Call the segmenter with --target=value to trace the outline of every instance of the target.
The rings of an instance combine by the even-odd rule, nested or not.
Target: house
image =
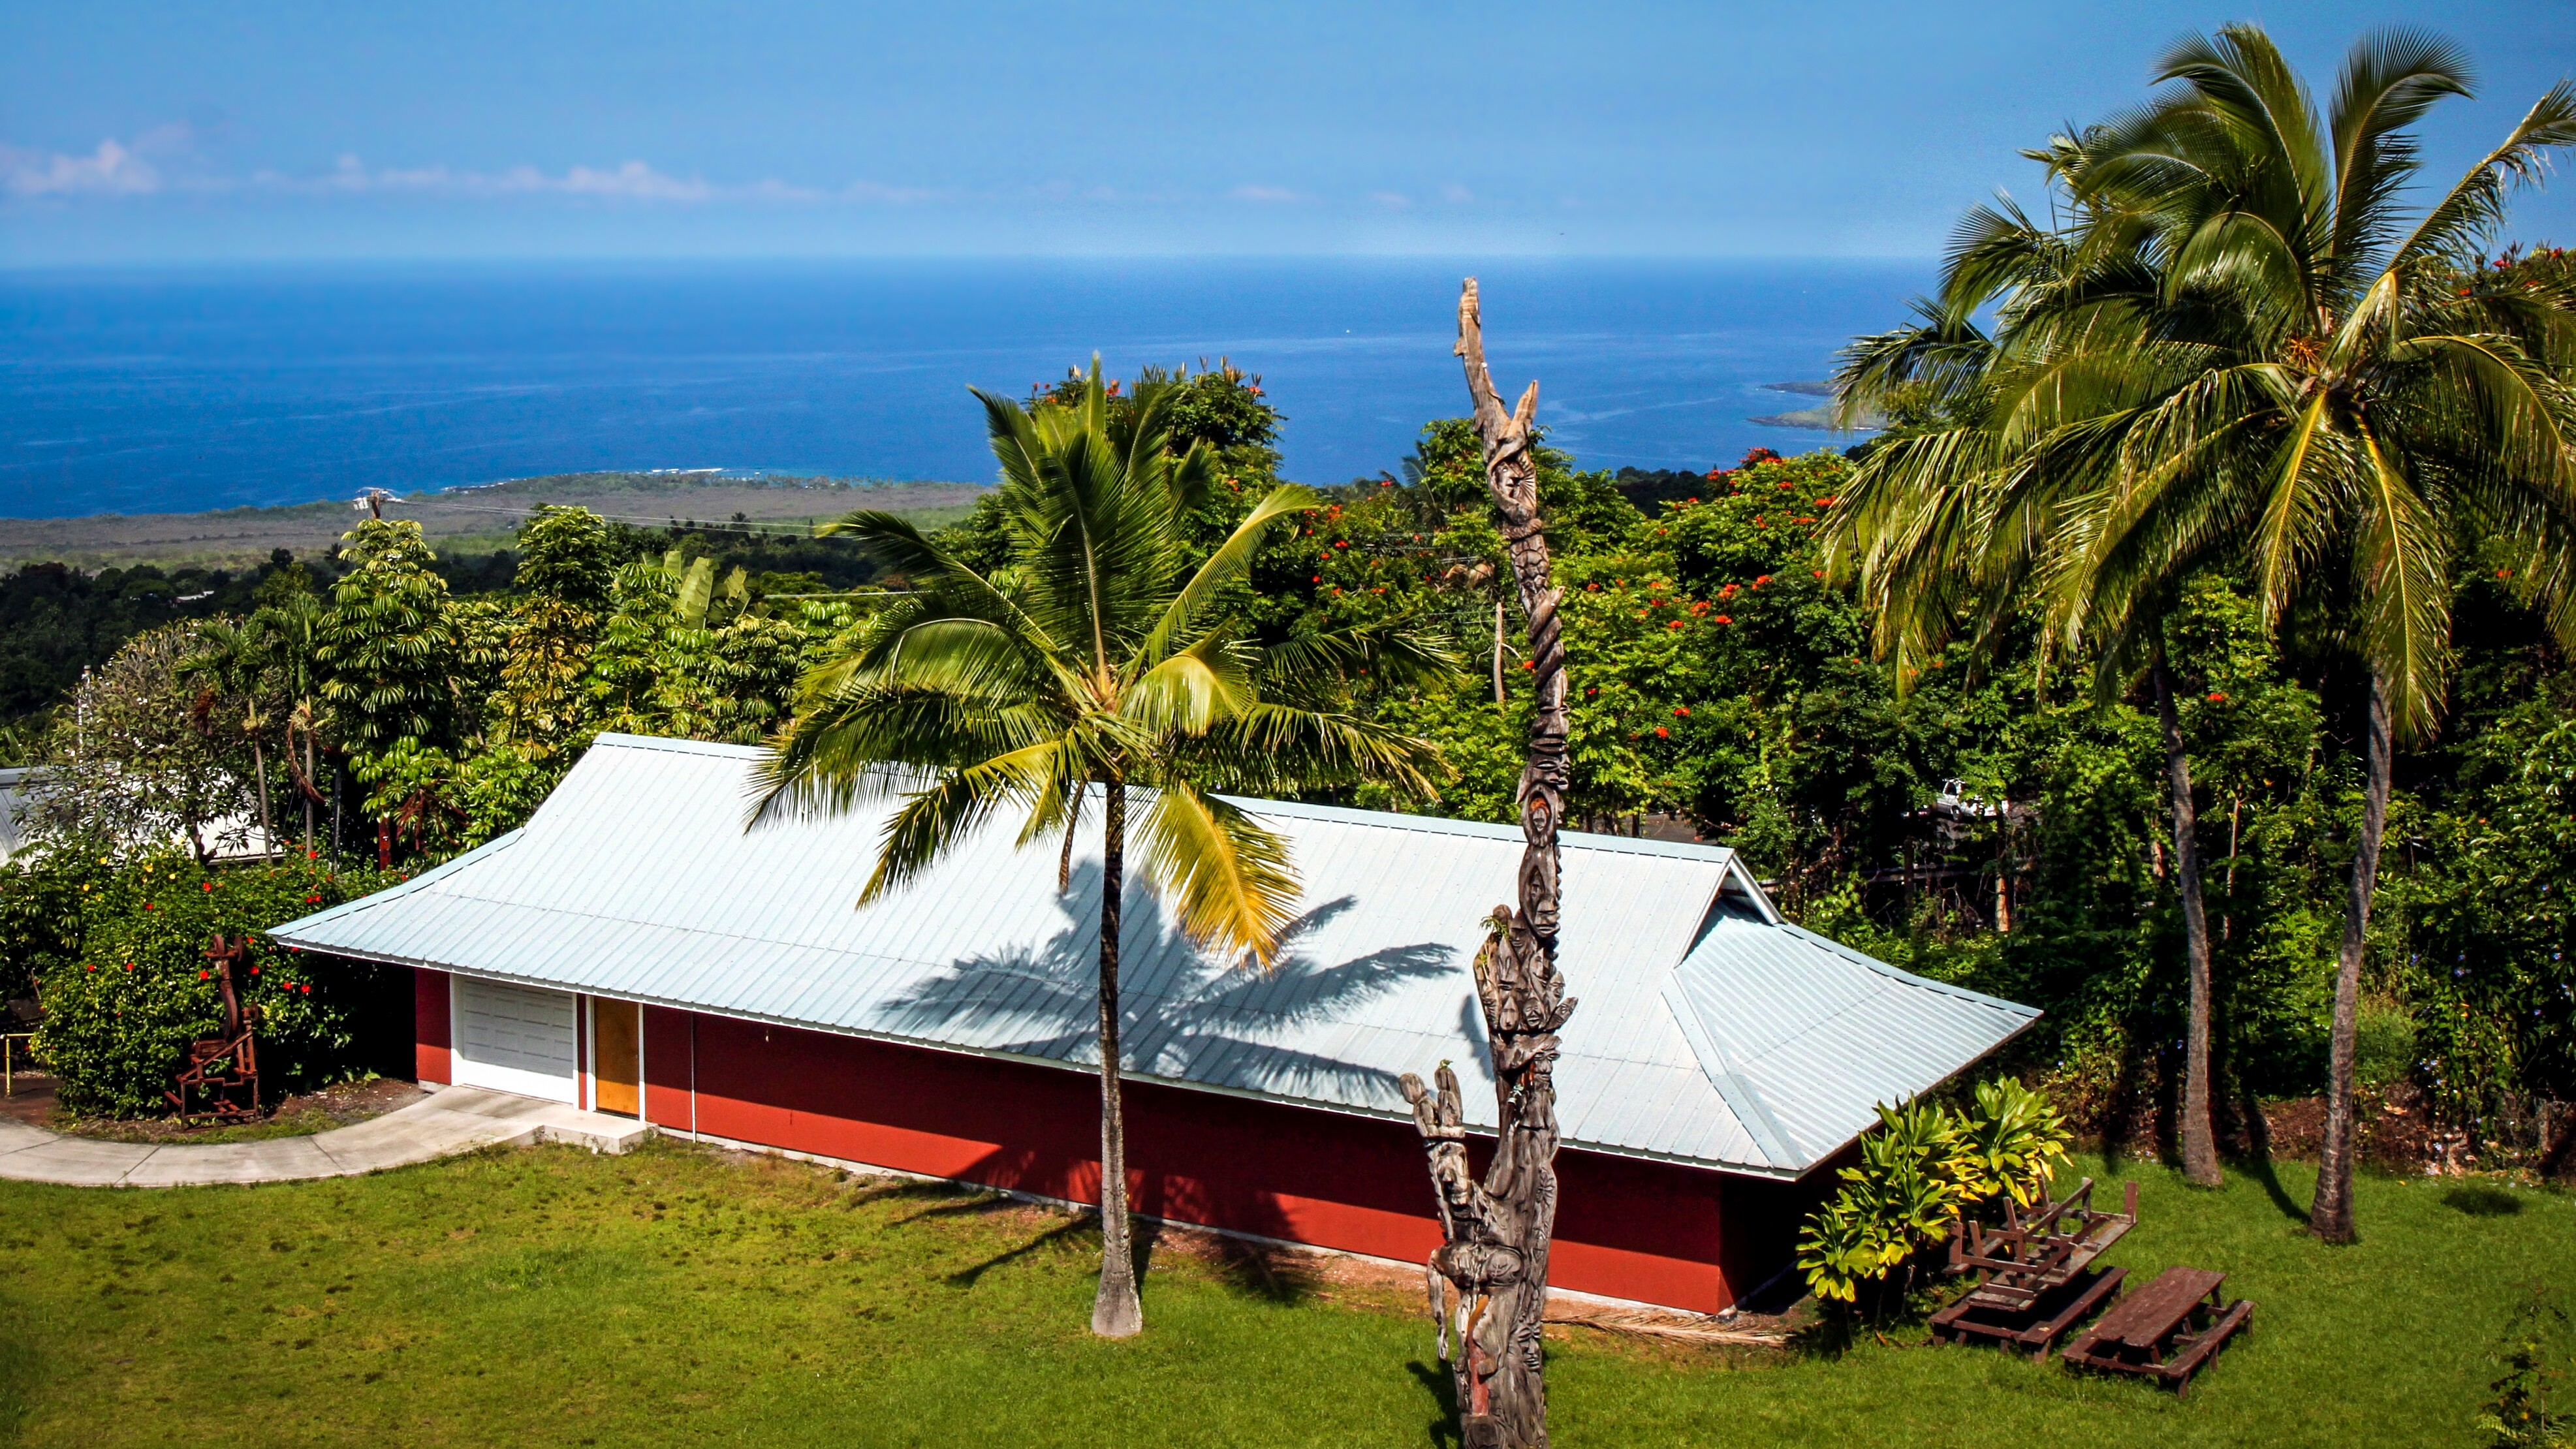
[[[284,944],[415,968],[419,1078],[497,1088],[645,1118],[667,1132],[1092,1203],[1098,1186],[1095,1021],[1098,835],[1076,843],[1069,891],[1058,893],[1055,847],[1015,848],[1015,821],[995,823],[910,887],[857,908],[887,806],[745,831],[755,749],[604,734],[524,828],[389,890],[274,928]],[[1580,1005],[1563,1033],[1561,1201],[1550,1273],[1560,1288],[1700,1311],[1723,1309],[1788,1266],[1797,1222],[1833,1184],[1832,1166],[1886,1102],[1938,1085],[2029,1025],[2035,1010],[1909,975],[1785,922],[1730,850],[1569,833],[1563,840],[1561,966]],[[1451,1061],[1464,1081],[1471,1127],[1496,1121],[1470,967],[1485,916],[1510,895],[1522,841],[1513,828],[1310,805],[1245,801],[1290,841],[1304,900],[1281,957],[1268,972],[1193,948],[1131,875],[1124,925],[1128,1140],[1137,1211],[1223,1230],[1418,1263],[1439,1241],[1432,1191],[1398,1078]]]

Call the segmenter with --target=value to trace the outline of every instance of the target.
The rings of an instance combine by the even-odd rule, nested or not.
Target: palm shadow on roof
[[[1132,880],[1124,893],[1121,965],[1121,1040],[1125,1068],[1141,1075],[1276,1095],[1396,1108],[1403,1103],[1395,1074],[1280,1041],[1340,1021],[1356,1022],[1354,1009],[1410,980],[1458,972],[1455,948],[1435,941],[1386,948],[1334,963],[1321,962],[1299,944],[1357,903],[1347,896],[1312,907],[1289,924],[1276,965],[1268,971],[1218,960],[1183,938],[1153,892]],[[1095,861],[1077,867],[1071,890],[1058,900],[1067,923],[1044,944],[962,959],[880,1005],[870,1026],[903,1035],[936,1038],[972,1034],[999,1051],[1084,1064],[1097,1064],[1097,955],[1101,867]]]

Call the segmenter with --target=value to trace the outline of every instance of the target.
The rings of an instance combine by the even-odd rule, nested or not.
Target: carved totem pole
[[[1509,413],[1495,391],[1484,354],[1476,283],[1471,277],[1462,288],[1456,354],[1463,359],[1488,481],[1526,620],[1536,699],[1518,797],[1526,842],[1517,880],[1518,907],[1497,907],[1474,965],[1498,1093],[1499,1145],[1481,1183],[1469,1171],[1458,1082],[1446,1062],[1436,1072],[1436,1092],[1409,1073],[1402,1080],[1428,1155],[1446,1241],[1428,1265],[1428,1282],[1444,1355],[1451,1362],[1466,1449],[1543,1449],[1548,1444],[1541,1348],[1547,1266],[1558,1189],[1552,1163],[1559,1143],[1552,1077],[1559,1030],[1575,1008],[1554,963],[1559,928],[1558,831],[1568,779],[1565,658],[1538,497],[1532,431],[1539,389],[1534,381]],[[1453,1321],[1460,1339],[1454,1358],[1447,1347]]]

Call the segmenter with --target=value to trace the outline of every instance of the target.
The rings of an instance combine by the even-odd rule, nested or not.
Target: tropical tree
[[[1859,344],[1844,368],[1844,402],[1909,401],[1933,423],[1879,450],[1850,492],[1863,569],[1882,580],[1899,651],[1921,651],[1968,605],[2028,582],[2043,587],[2061,640],[2096,644],[2107,669],[2151,656],[2178,579],[2210,566],[2243,570],[2270,621],[2355,657],[2369,675],[2364,792],[2337,971],[2323,1159],[2311,1225],[2329,1241],[2350,1238],[2356,1012],[2395,744],[2429,737],[2444,708],[2455,569],[2473,546],[2496,548],[2566,641],[2576,641],[2576,458],[2568,448],[2576,407],[2558,374],[2576,355],[2575,295],[2535,278],[2497,285],[2483,268],[2515,184],[2536,181],[2547,150],[2576,142],[2576,87],[2562,82],[2428,209],[2410,217],[2399,204],[2420,165],[2413,126],[2443,97],[2471,94],[2467,61],[2447,43],[2416,31],[2379,32],[2354,46],[2322,117],[2299,78],[2259,28],[2234,26],[2175,45],[2155,74],[2178,89],[2041,152],[2065,219],[2044,227],[2006,203],[1969,216],[1921,325]],[[1973,320],[1992,306],[1991,337]]]
[[[319,618],[317,658],[322,670],[320,696],[329,706],[333,728],[362,768],[405,747],[436,746],[447,739],[457,711],[461,637],[445,580],[433,570],[434,559],[417,522],[369,519],[344,538],[343,554],[352,566],[333,587],[331,605]],[[376,821],[379,865],[391,863],[395,822],[381,815]]]
[[[246,621],[209,620],[196,631],[195,650],[177,664],[179,678],[201,680],[208,686],[207,706],[233,715],[253,755],[257,808],[264,850],[278,849],[272,821],[266,762],[266,733],[274,727],[276,712],[270,697],[270,670],[278,648],[258,616]]]
[[[183,841],[197,863],[206,863],[223,847],[240,845],[249,832],[239,822],[251,809],[232,732],[216,725],[213,699],[183,668],[203,651],[201,621],[184,620],[143,632],[125,643],[107,663],[86,672],[52,730],[42,785],[30,802],[26,819],[32,833],[51,840],[79,839],[129,852],[163,849]]]
[[[1172,448],[1168,390],[1150,382],[1114,411],[1096,365],[1076,395],[1029,409],[980,392],[1003,477],[998,505],[1010,539],[1007,565],[986,575],[966,566],[892,513],[856,511],[823,529],[856,539],[912,589],[851,633],[803,682],[796,716],[773,738],[752,822],[898,796],[860,901],[901,888],[1004,809],[1023,811],[1022,844],[1061,833],[1068,861],[1075,829],[1096,808],[1103,850],[1098,996],[1103,1257],[1092,1330],[1112,1337],[1142,1329],[1131,1258],[1121,1096],[1120,925],[1132,818],[1144,881],[1170,902],[1181,929],[1203,945],[1271,961],[1299,891],[1285,843],[1217,790],[1271,790],[1375,780],[1423,791],[1437,759],[1428,746],[1335,707],[1345,670],[1417,676],[1446,667],[1441,653],[1396,625],[1320,633],[1266,646],[1254,641],[1223,604],[1275,524],[1318,501],[1295,485],[1271,489],[1205,558],[1192,563],[1182,526],[1214,481],[1214,454],[1203,444]]]
[[[265,642],[285,700],[283,760],[303,809],[302,846],[308,857],[312,855],[316,808],[325,801],[317,785],[319,736],[325,713],[320,701],[322,626],[326,608],[309,586],[282,590],[256,610],[249,621]],[[306,578],[300,568],[291,576],[300,581]]]

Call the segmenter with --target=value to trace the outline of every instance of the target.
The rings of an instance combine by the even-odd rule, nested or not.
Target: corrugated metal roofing
[[[1015,821],[984,829],[907,890],[854,910],[888,805],[744,831],[751,748],[604,734],[523,829],[384,892],[274,928],[278,940],[312,949],[1069,1067],[1097,1065],[1094,990],[1100,866],[1096,833],[1076,846],[1073,891],[1056,893],[1054,848],[1015,849]],[[1577,998],[1557,1071],[1563,1136],[1572,1145],[1774,1175],[1802,1173],[1873,1122],[1872,1105],[1934,1086],[2031,1022],[2036,1011],[1913,977],[1783,923],[1725,849],[1569,833],[1563,840],[1561,966]],[[1470,1123],[1491,1129],[1496,1115],[1470,968],[1484,916],[1511,896],[1521,835],[1506,827],[1279,802],[1244,801],[1290,840],[1304,904],[1277,968],[1261,974],[1192,948],[1130,872],[1121,978],[1131,1072],[1150,1079],[1374,1115],[1407,1116],[1396,1080],[1451,1060],[1463,1079]]]

